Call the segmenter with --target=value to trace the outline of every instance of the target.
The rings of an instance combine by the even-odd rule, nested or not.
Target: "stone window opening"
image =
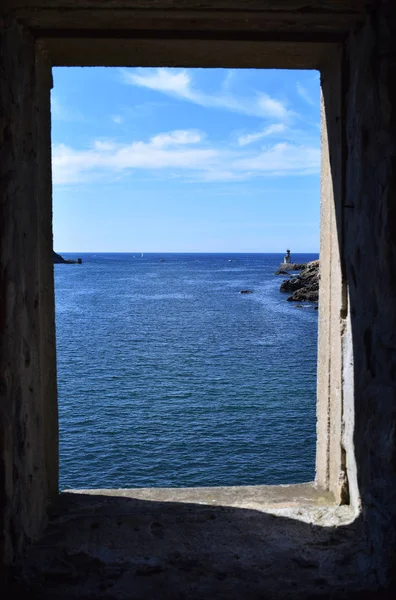
[[[343,379],[348,367],[343,361],[343,345],[348,343],[349,328],[346,286],[339,254],[338,235],[336,223],[336,200],[330,158],[329,145],[333,144],[336,160],[340,161],[340,148],[336,145],[342,138],[341,127],[332,129],[330,133],[333,139],[329,140],[327,122],[326,107],[330,104],[331,117],[340,120],[338,114],[341,110],[340,92],[339,49],[335,44],[330,57],[326,56],[325,65],[320,65],[321,79],[321,121],[322,125],[321,140],[322,165],[321,170],[321,214],[320,218],[321,238],[320,250],[321,262],[321,297],[319,305],[317,404],[317,431],[316,476],[313,484],[304,484],[303,497],[307,487],[311,486],[311,501],[323,503],[323,497],[329,505],[330,520],[334,519],[334,507],[349,506],[348,520],[359,512],[359,497],[353,477],[356,475],[351,438],[353,434],[353,422],[344,420],[344,400]],[[266,504],[265,496],[268,486],[260,486],[264,495],[261,501]],[[353,360],[350,354],[349,359],[350,376],[352,372]],[[242,62],[250,67],[249,57]],[[329,48],[325,45],[320,51],[325,52]],[[293,493],[298,497],[299,492],[296,487]],[[345,508],[338,514],[347,515]],[[345,450],[349,442],[351,453]],[[280,496],[284,502],[284,489]],[[353,489],[351,498],[351,475]],[[51,42],[47,42],[46,53]],[[343,320],[340,328],[340,315]],[[202,67],[203,63],[194,64]],[[272,486],[272,493],[277,486]],[[149,66],[157,66],[156,62]],[[142,66],[140,61],[136,66]]]
[[[225,410],[225,423],[220,422],[207,424],[207,418],[203,417],[198,414],[197,421],[191,428],[187,438],[186,426],[183,415],[184,409],[178,418],[179,422],[172,426],[173,430],[172,436],[178,441],[179,445],[178,455],[174,452],[171,443],[169,450],[170,458],[166,456],[161,464],[161,472],[156,471],[156,476],[152,475],[152,480],[146,483],[148,476],[141,473],[145,471],[151,470],[151,465],[154,463],[155,459],[159,460],[159,455],[164,453],[164,447],[161,448],[161,443],[168,443],[171,434],[165,435],[163,431],[168,432],[168,427],[165,418],[165,424],[159,423],[154,434],[151,430],[150,447],[151,461],[147,457],[147,447],[139,432],[142,427],[148,429],[147,425],[153,416],[158,419],[160,414],[159,409],[155,408],[156,398],[152,391],[147,392],[144,387],[150,388],[152,382],[145,380],[145,376],[140,367],[142,359],[141,356],[136,367],[133,362],[134,356],[126,351],[122,358],[124,360],[128,356],[129,368],[121,378],[128,383],[124,383],[120,386],[110,390],[106,385],[106,378],[111,377],[117,374],[117,379],[121,379],[117,370],[115,363],[110,360],[110,365],[105,355],[100,351],[93,356],[88,347],[84,362],[84,354],[79,350],[84,347],[84,336],[80,330],[80,322],[87,338],[93,337],[101,346],[101,342],[97,337],[97,329],[101,331],[103,336],[111,335],[115,342],[117,338],[117,333],[111,334],[110,330],[103,323],[109,323],[112,318],[112,314],[107,312],[107,308],[102,304],[99,296],[93,317],[89,326],[84,319],[79,320],[79,306],[88,314],[89,308],[85,308],[84,303],[81,303],[81,295],[73,296],[76,280],[71,287],[69,296],[70,280],[68,276],[68,283],[64,282],[63,276],[67,273],[72,275],[73,280],[76,269],[72,268],[74,272],[71,273],[70,269],[66,269],[62,266],[58,267],[55,266],[55,283],[57,274],[66,285],[63,289],[56,288],[56,301],[59,301],[64,294],[68,299],[67,303],[72,308],[73,316],[72,320],[64,311],[57,315],[56,332],[58,339],[60,336],[60,328],[63,324],[63,329],[67,328],[71,325],[69,330],[71,338],[68,341],[66,350],[66,343],[63,348],[61,344],[57,338],[57,354],[58,364],[57,370],[58,382],[58,398],[60,426],[60,435],[59,462],[60,480],[59,487],[60,491],[66,491],[71,488],[86,488],[109,487],[113,488],[122,487],[143,487],[150,486],[161,487],[165,486],[162,482],[167,475],[171,483],[167,483],[167,487],[184,486],[202,487],[209,486],[261,485],[266,485],[287,484],[299,482],[310,483],[314,480],[316,440],[314,436],[316,424],[314,413],[316,404],[316,390],[313,389],[314,381],[317,368],[317,356],[313,357],[312,347],[307,350],[304,349],[304,354],[309,355],[309,366],[303,365],[297,367],[296,377],[301,379],[309,376],[309,380],[304,389],[300,383],[299,396],[300,400],[296,400],[294,390],[285,388],[283,394],[285,407],[288,412],[293,411],[293,424],[286,433],[286,441],[280,433],[276,434],[278,424],[275,415],[279,409],[276,404],[277,397],[281,397],[279,392],[272,393],[273,385],[272,381],[269,389],[267,386],[274,375],[269,373],[265,376],[261,378],[262,367],[259,366],[259,357],[263,356],[259,346],[255,357],[249,355],[249,348],[244,346],[243,353],[250,357],[247,363],[243,362],[243,358],[240,358],[240,365],[238,365],[238,372],[243,370],[246,372],[241,376],[246,380],[250,379],[251,387],[249,390],[249,396],[252,388],[254,394],[248,398],[248,402],[260,403],[260,409],[257,405],[254,411],[255,417],[252,417],[250,412],[243,414],[244,399],[247,395],[241,393],[236,401],[232,395],[230,400],[231,404],[238,402],[239,406],[239,414],[243,415],[239,418],[238,435],[236,429],[228,424],[227,419],[228,415]],[[202,364],[202,358],[207,352],[207,348],[204,349],[198,345],[195,352],[199,354],[199,361],[195,362],[193,369],[189,369],[194,380],[198,380],[198,385],[194,385],[190,383],[190,388],[186,386],[183,380],[178,384],[184,393],[190,392],[190,397],[188,402],[196,403],[198,409],[205,407],[206,412],[212,410],[211,389],[204,385],[205,372],[205,365]],[[152,319],[156,324],[157,333],[155,337],[150,332],[149,342],[153,347],[151,355],[145,348],[147,343],[143,346],[135,347],[135,352],[138,353],[144,352],[148,363],[155,359],[155,350],[158,343],[157,336],[162,338],[162,344],[167,340],[168,346],[171,351],[180,352],[179,348],[181,341],[170,340],[163,331],[161,333],[161,327],[165,327],[164,331],[167,332],[167,323],[162,323],[161,318],[162,312],[158,314],[152,314]],[[123,430],[122,424],[117,421],[118,410],[113,402],[107,402],[103,399],[105,393],[111,393],[115,395],[117,389],[122,391],[120,395],[129,395],[130,408],[129,410],[122,401],[121,411],[131,411],[123,414],[128,414],[130,419],[130,435],[128,440]],[[279,341],[279,349],[266,348],[267,357],[276,364],[287,356],[287,360],[298,364],[300,356],[298,349],[293,355],[286,354],[293,343],[285,337]],[[74,228],[78,229],[81,228],[81,219],[84,219],[83,199],[80,206],[71,212],[69,208],[67,220],[69,222],[70,232],[73,232]],[[301,328],[301,312],[308,312],[289,310],[289,314],[284,316],[289,322],[287,337],[289,337],[290,333],[296,326]],[[232,382],[232,387],[237,390],[238,386],[234,381],[236,377],[231,368],[231,373],[229,373],[224,361],[229,360],[225,357],[219,365],[217,375],[227,379],[228,383]],[[209,442],[206,449],[202,451],[201,459],[199,462],[190,458],[192,451],[186,448],[200,445],[200,447],[205,446],[206,440],[209,436]],[[79,414],[79,423],[83,420],[89,421],[82,427],[75,423],[73,418],[73,425],[71,428],[69,417],[65,416],[70,414],[71,408],[70,404],[76,406]],[[221,441],[222,445],[226,444],[233,448],[233,440],[235,440],[235,446],[228,456],[223,456],[222,459],[217,456],[216,444]],[[138,321],[132,330],[125,324],[125,333],[130,335],[132,344],[135,337],[142,337],[144,334]],[[95,82],[94,75],[95,68],[89,69],[77,69],[76,77],[79,82],[81,77],[87,77],[90,81]],[[144,423],[142,417],[142,408],[134,409],[133,404],[137,399],[135,388],[142,390],[139,399],[139,403],[147,406],[144,416]],[[53,92],[55,92],[56,99],[62,104],[62,98],[59,97],[59,89],[56,84],[61,80],[63,73],[58,73],[59,79],[57,79],[57,74],[55,70],[54,77],[54,85]],[[99,415],[113,411],[112,427],[111,431],[108,429],[103,417]],[[119,289],[121,296],[119,306],[123,307],[122,295],[127,292],[127,286],[131,289],[139,283],[124,282],[125,288]],[[233,116],[233,123],[227,122],[227,126],[233,130],[241,126],[241,122],[238,115]],[[133,242],[135,248],[140,247],[148,249],[140,243],[136,244],[132,220],[128,234]],[[268,185],[265,177],[259,179],[263,182],[264,189],[259,192],[262,199],[264,191],[266,198],[265,202],[270,202],[270,195],[265,190]],[[236,341],[231,332],[224,331],[224,336],[230,336],[224,338],[225,342],[233,347]],[[313,202],[318,205],[313,208],[316,221],[317,211],[319,206],[317,189],[315,185],[315,192],[312,192]],[[64,140],[58,135],[56,139],[52,138],[52,143],[63,144],[68,145],[67,138],[69,134],[69,129],[66,130],[66,137]],[[219,85],[224,76],[221,70],[212,70],[211,77],[216,77]],[[186,471],[188,465],[191,465],[189,478],[199,480],[197,482],[184,484],[182,480],[187,478]],[[263,208],[252,211],[252,215],[257,214],[261,214],[264,221],[269,219],[265,213],[268,211],[265,204],[265,212]],[[198,315],[197,311],[201,310],[195,306],[195,299],[193,304],[190,301],[190,307],[193,311],[190,316],[192,322]],[[282,295],[280,303],[285,305],[285,309],[291,309],[291,304],[287,303],[286,299],[292,292]],[[75,389],[75,381],[79,379],[82,383],[81,388],[86,391],[82,393],[76,389],[76,393],[73,398],[73,392]],[[296,259],[296,253],[290,254],[290,250],[287,250],[289,262],[301,262],[302,258]],[[124,460],[117,458],[116,446],[121,452],[126,451],[129,457]],[[236,263],[233,257],[233,265],[225,265],[229,267],[243,266],[243,262],[239,256]],[[93,230],[89,220],[84,222],[87,227],[86,235],[90,236]],[[147,263],[148,256],[145,251],[145,261],[134,260],[136,267]],[[168,257],[159,259],[159,257],[156,259],[168,263],[164,265],[166,274],[170,265]],[[201,429],[200,435],[205,439],[205,442],[201,443],[195,430],[196,426]],[[273,276],[273,282],[279,287],[281,282],[284,277],[277,277]],[[168,376],[162,361],[160,358],[158,369],[163,369],[163,376]],[[253,302],[249,302],[249,305],[261,306],[256,299],[258,294],[255,293]],[[315,80],[314,93],[319,96],[319,82]],[[81,469],[80,466],[85,463],[86,459],[88,464],[92,465],[92,469]],[[103,454],[115,457],[111,465],[108,459],[102,459]],[[96,374],[94,379],[91,374],[91,367],[95,363],[97,376]],[[244,236],[243,227],[239,226],[239,231],[236,237],[237,242],[240,235]],[[313,134],[315,137],[315,148],[319,137],[319,130],[315,130]],[[182,283],[177,283],[177,292],[180,294],[187,290],[180,289]],[[156,392],[160,398],[163,398],[163,402],[167,401],[164,393]],[[259,428],[254,421],[260,419],[264,420],[260,428]],[[239,189],[241,194],[246,189],[245,184],[241,183]],[[317,319],[317,314],[310,310],[308,311],[315,320]],[[81,91],[76,94],[77,101],[81,102]],[[74,193],[73,184],[69,188],[68,195]],[[217,427],[216,435],[210,438],[211,432]],[[94,93],[100,95],[100,83]],[[171,127],[166,123],[167,129],[177,128],[177,123]],[[271,272],[272,273],[280,266],[278,261]],[[314,77],[314,72],[310,71],[304,74]],[[190,76],[194,79],[199,73],[194,74],[193,69]],[[246,283],[244,285],[236,283],[242,287],[237,290],[250,286]],[[108,286],[112,286],[112,276],[108,273],[110,276]],[[257,333],[257,339],[261,339],[261,334],[264,335],[261,331]],[[130,180],[131,191],[133,191],[134,181]],[[265,313],[259,320],[265,322],[266,318]],[[141,294],[150,293],[147,290],[141,289]],[[245,454],[247,445],[250,447],[249,454]],[[184,459],[180,461],[180,455],[186,458],[186,464],[184,464]],[[54,211],[57,209],[56,200],[54,197]],[[152,396],[152,400],[148,403],[147,399],[148,395]],[[315,108],[315,118],[318,113],[318,105]],[[220,222],[218,226],[221,235],[222,225]],[[272,461],[268,458],[268,454],[275,457]],[[279,179],[275,178],[274,183],[278,186]],[[78,205],[75,198],[72,201],[74,206]],[[216,387],[216,383],[213,384],[214,391],[217,395]],[[120,385],[120,381],[115,381],[114,386]],[[319,78],[319,73],[315,70],[315,77]],[[310,342],[313,346],[316,342],[310,338]],[[265,78],[263,82],[261,77],[261,85],[265,86]],[[317,236],[318,226],[316,223],[315,233]],[[136,258],[140,258],[140,253],[138,254],[135,250]],[[238,70],[238,73],[243,77],[243,71]],[[139,97],[133,99],[138,103],[140,102]],[[226,401],[226,392],[224,392],[223,401]],[[99,469],[98,464],[103,464],[103,469]],[[200,476],[199,471],[204,471],[204,476]],[[204,477],[209,479],[209,482],[202,481]],[[96,321],[96,316],[100,314],[100,320]],[[275,409],[268,408],[268,404],[273,407],[275,403]],[[180,423],[184,424],[184,429],[180,429]],[[209,186],[215,193],[216,187]],[[55,249],[59,249],[59,242],[58,245],[54,244]],[[260,381],[262,384],[261,390],[258,390]],[[80,269],[77,268],[77,277],[78,279]],[[68,67],[64,67],[61,71],[67,71]],[[150,268],[154,268],[154,264],[150,262]],[[279,77],[282,72],[278,71],[276,75]],[[210,219],[208,211],[205,218]],[[55,214],[54,215],[54,227],[56,227]],[[132,379],[130,373],[134,372],[134,378]],[[120,439],[123,439],[125,443],[121,445]],[[137,434],[134,431],[134,427],[138,428]],[[162,293],[159,287],[156,293]],[[149,315],[149,306],[145,309]],[[306,335],[306,331],[301,331],[302,335]],[[227,287],[230,282],[223,282]],[[91,296],[88,295],[87,299],[89,303]],[[280,316],[274,315],[275,321]],[[74,432],[68,437],[67,432]],[[89,192],[83,195],[88,198]],[[263,260],[267,260],[267,256],[263,256]],[[80,291],[84,291],[84,283]],[[66,388],[70,385],[71,392]],[[317,174],[315,174],[315,183],[317,180]],[[81,197],[78,192],[77,187],[77,197]],[[113,274],[118,269],[112,269]],[[77,309],[77,314],[75,314],[73,309]],[[62,341],[64,340],[65,335],[63,332]],[[305,430],[305,436],[300,432]],[[207,465],[213,465],[210,470]],[[246,382],[239,380],[242,385]],[[88,272],[91,265],[87,265]],[[143,136],[136,139],[145,139]],[[167,392],[171,393],[169,386]],[[259,80],[256,80],[258,85],[260,85]],[[62,193],[61,198],[66,198]],[[127,269],[129,264],[124,264]],[[125,317],[130,318],[125,312]],[[275,414],[270,414],[273,409]],[[303,176],[297,179],[305,179]],[[313,180],[308,177],[310,183]],[[160,270],[164,273],[164,267]],[[166,279],[162,283],[166,285]],[[255,292],[261,291],[255,288]],[[146,317],[142,318],[146,323]],[[306,326],[311,327],[310,322]],[[154,409],[150,406],[154,403]],[[257,448],[256,454],[253,448]],[[270,141],[271,145],[276,142]],[[118,201],[114,198],[116,205]],[[66,237],[64,234],[63,238],[65,241]],[[220,277],[212,275],[217,279]],[[307,374],[309,368],[311,373]],[[148,243],[143,240],[143,244]],[[76,288],[80,288],[79,283]],[[172,291],[176,291],[175,286]],[[179,307],[183,307],[182,302]],[[301,303],[296,305],[301,307]],[[260,327],[259,322],[256,327]],[[219,335],[216,330],[215,335]],[[179,361],[183,361],[182,356]],[[290,371],[290,376],[294,377]],[[275,433],[270,433],[272,429]],[[89,458],[85,458],[89,453]],[[147,275],[144,271],[143,276]],[[220,331],[222,326],[217,329]],[[238,441],[242,438],[243,442]],[[271,443],[267,442],[270,438]],[[114,232],[114,223],[112,227]],[[173,237],[173,231],[170,236]],[[103,277],[98,275],[99,279]],[[244,314],[242,310],[242,317],[242,319]],[[209,340],[212,337],[208,335]],[[299,76],[300,71],[296,74]],[[238,94],[243,93],[241,90]],[[294,204],[298,205],[295,200]],[[227,218],[230,219],[229,213]],[[80,340],[76,341],[79,336]],[[311,183],[307,184],[311,187]],[[311,328],[309,332],[311,336]],[[266,358],[264,355],[264,363]],[[183,445],[180,450],[181,443]],[[259,73],[264,73],[260,70]],[[102,130],[101,135],[104,135]],[[305,257],[304,260],[309,260]],[[237,317],[237,312],[234,316]],[[97,370],[100,369],[100,374]],[[251,374],[254,370],[254,375]],[[285,377],[288,377],[288,372]],[[180,481],[176,482],[177,478]],[[187,333],[189,329],[187,326]],[[297,208],[298,211],[302,210]],[[132,134],[132,140],[134,139]]]
[[[348,2],[347,12],[337,1],[307,12],[288,1],[288,20],[263,0],[265,19],[256,4],[253,29],[232,13],[201,25],[191,21],[169,21],[167,13],[157,21],[145,21],[143,12],[135,15],[133,36],[120,13],[107,12],[106,24],[92,1],[85,17],[70,1],[67,11],[52,10],[37,0],[6,2],[2,20],[2,75],[7,84],[0,89],[7,110],[3,140],[2,261],[1,281],[4,288],[2,318],[2,388],[7,400],[1,419],[3,451],[2,551],[4,565],[20,558],[30,542],[42,534],[49,506],[55,506],[50,528],[66,522],[71,555],[77,556],[95,528],[94,513],[114,519],[106,534],[110,536],[119,515],[126,528],[132,513],[144,522],[158,546],[168,531],[186,556],[195,556],[210,581],[230,580],[225,563],[203,559],[199,546],[210,554],[210,546],[231,565],[233,559],[226,548],[245,548],[246,568],[256,576],[253,592],[275,591],[271,597],[287,597],[294,588],[301,598],[320,593],[345,594],[384,590],[393,583],[395,527],[394,490],[394,371],[387,350],[392,349],[394,322],[394,287],[388,275],[394,272],[392,198],[395,192],[392,171],[394,140],[392,70],[394,17],[389,0],[377,4]],[[220,497],[202,489],[199,496],[175,489],[167,495],[119,490],[58,495],[56,378],[51,214],[50,115],[51,65],[204,66],[270,68],[313,68],[321,70],[322,96],[321,257],[321,294],[319,314],[317,462],[316,484],[302,489],[264,489],[259,497],[245,488],[222,490]],[[156,564],[135,564],[135,522],[128,530],[131,547],[125,551],[137,577],[149,567],[155,569],[160,580],[170,585],[166,576],[181,557],[167,555]],[[195,517],[202,534],[189,555],[182,543],[181,516],[192,528]],[[376,273],[376,283],[362,295],[362,278],[369,264]],[[217,520],[222,525],[211,538],[208,524]],[[235,530],[248,532],[245,540],[230,537]],[[269,579],[282,582],[282,589],[267,586]],[[50,548],[54,556],[63,545],[60,541]],[[32,546],[37,555],[45,551],[43,546]]]

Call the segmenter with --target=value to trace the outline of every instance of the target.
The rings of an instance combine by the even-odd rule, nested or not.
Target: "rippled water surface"
[[[312,480],[314,476],[317,314],[312,306],[298,309],[279,292],[280,278],[273,275],[283,256],[275,254],[143,254],[75,254],[83,259],[83,265],[55,265],[57,349],[60,433],[60,488],[97,487],[196,486],[295,483]],[[318,255],[294,255],[296,261],[313,260]],[[252,289],[254,294],[240,294],[240,289]]]

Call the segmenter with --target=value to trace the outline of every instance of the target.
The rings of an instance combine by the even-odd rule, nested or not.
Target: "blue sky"
[[[319,252],[319,188],[320,152],[319,75],[316,71],[138,68],[55,68],[52,96],[52,130],[54,221],[54,249],[59,252],[282,252],[289,246],[294,252]]]

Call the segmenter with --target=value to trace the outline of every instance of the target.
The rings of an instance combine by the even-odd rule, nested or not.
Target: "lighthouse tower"
[[[284,264],[290,264],[291,262],[291,258],[290,251],[288,248],[284,257]]]

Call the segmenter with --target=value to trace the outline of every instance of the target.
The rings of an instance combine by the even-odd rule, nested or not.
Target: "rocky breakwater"
[[[279,270],[275,272],[276,275],[283,274],[288,274],[287,271],[297,271],[305,269],[305,268],[308,263],[281,263],[280,266]]]
[[[290,293],[293,294],[286,299],[289,301],[301,302],[302,301],[317,302],[319,297],[319,282],[320,278],[319,259],[305,264],[299,274],[287,280],[283,280],[279,290],[284,293]]]

